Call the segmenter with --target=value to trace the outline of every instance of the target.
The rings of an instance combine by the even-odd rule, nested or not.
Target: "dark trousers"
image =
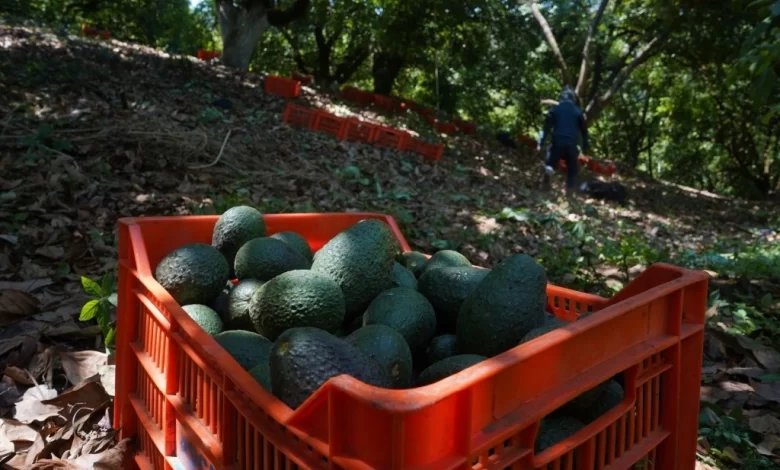
[[[562,159],[566,162],[567,168],[567,173],[566,184],[568,188],[574,188],[576,184],[578,169],[578,162],[579,150],[576,145],[558,144],[559,145],[554,144],[549,148],[546,160],[545,165],[550,167],[556,170],[560,160]]]

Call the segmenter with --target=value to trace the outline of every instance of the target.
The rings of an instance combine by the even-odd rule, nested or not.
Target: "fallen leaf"
[[[99,373],[101,367],[107,364],[107,354],[97,351],[75,351],[73,352],[61,352],[60,355],[63,369],[68,380],[71,384],[76,385],[82,383],[85,379],[93,376]]]
[[[763,434],[780,434],[780,419],[774,416],[765,413],[764,415],[752,418],[750,418],[749,423],[750,428],[754,431]]]
[[[763,383],[749,379],[751,385],[757,394],[764,399],[771,402],[780,403],[780,382],[768,383]]]
[[[16,382],[12,379],[4,376],[0,382],[0,408],[11,408],[19,399],[22,395],[22,393],[19,389]]]
[[[731,447],[725,447],[722,451],[723,455],[730,460],[735,463],[741,463],[741,460],[738,455],[736,451],[736,450]]]
[[[0,324],[4,321],[14,321],[20,317],[24,317],[35,314],[38,310],[39,302],[37,298],[27,292],[16,290],[0,290]]]
[[[30,373],[22,369],[12,366],[7,366],[4,371],[4,375],[9,377],[13,379],[17,383],[30,386],[35,385],[35,381],[32,378]]]
[[[107,393],[111,396],[115,396],[115,385],[116,365],[105,365],[100,369],[99,374],[101,379],[101,383]]]
[[[762,442],[757,445],[757,450],[761,455],[768,456],[773,456],[775,453],[775,449],[780,448],[780,436],[774,434],[770,434],[765,436]]]
[[[16,404],[14,418],[21,423],[28,424],[35,422],[42,422],[52,417],[58,416],[62,407],[43,403],[43,401],[53,399],[57,397],[57,392],[45,385],[41,385],[28,389],[24,394],[21,401]]]
[[[29,372],[36,379],[45,375],[46,375],[46,382],[50,384],[54,360],[54,348],[46,348],[35,356],[29,364]]]
[[[105,452],[100,460],[93,465],[94,470],[122,470],[130,467],[131,461],[135,452],[133,439],[127,438],[121,441],[114,447]]]
[[[54,284],[53,280],[49,278],[40,278],[21,282],[8,282],[4,281],[0,282],[0,290],[16,290],[31,293],[41,288]]]
[[[771,371],[774,371],[780,369],[780,353],[772,348],[764,345],[746,336],[741,335],[736,337],[739,344],[744,348],[750,350],[756,359],[762,366]]]
[[[9,243],[14,245],[18,243],[18,237],[11,235],[7,234],[4,234],[0,235],[0,240],[3,240]]]
[[[36,250],[35,253],[46,258],[54,260],[59,260],[63,258],[65,251],[62,246],[45,246],[47,247],[42,247]]]
[[[721,401],[729,399],[731,396],[729,393],[717,387],[709,386],[701,386],[700,389],[700,398],[703,402],[715,404]]]
[[[43,459],[29,466],[24,470],[88,470],[84,467],[80,467],[69,461],[65,460],[61,460]]]
[[[4,434],[9,441],[26,441],[33,442],[37,433],[37,431],[27,425],[12,419],[2,419],[0,422],[0,435]]]
[[[42,401],[42,404],[61,409],[73,404],[78,403],[89,408],[96,409],[102,404],[111,399],[104,389],[100,381],[100,375],[96,375],[83,380],[80,384],[69,389],[57,396],[55,391],[55,396]]]

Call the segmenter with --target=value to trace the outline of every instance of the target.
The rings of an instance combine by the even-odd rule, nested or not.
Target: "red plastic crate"
[[[93,27],[88,24],[82,24],[81,32],[84,36],[92,38],[96,37],[100,37],[101,39],[106,40],[110,39],[111,35],[110,31],[100,30]]]
[[[477,130],[477,124],[473,122],[457,120],[458,121],[454,121],[455,124],[461,132],[470,135],[476,134]]]
[[[314,130],[315,122],[318,112],[317,110],[292,103],[287,103],[283,116],[283,121],[292,126]]]
[[[375,134],[377,130],[377,126],[373,124],[367,123],[354,118],[349,118],[346,123],[345,140],[350,141],[369,143],[373,142]]]
[[[457,133],[457,126],[453,123],[448,123],[434,122],[434,127],[438,133],[444,133],[450,135]]]
[[[440,160],[444,150],[444,144],[431,144],[410,136],[407,140],[405,148],[406,151],[413,152],[422,155],[425,160],[436,162]]]
[[[221,57],[221,53],[219,51],[209,50],[197,49],[197,59],[207,61],[217,58]]]
[[[524,144],[535,149],[537,145],[537,141],[531,137],[526,135],[522,134],[518,136],[518,140]]]
[[[290,78],[271,75],[265,77],[265,85],[264,89],[266,93],[273,94],[281,97],[291,99],[296,98],[300,95],[301,83],[298,81]]]
[[[329,134],[335,137],[339,140],[343,140],[345,138],[347,127],[347,118],[339,117],[323,111],[316,112],[313,129]]]
[[[306,74],[301,73],[297,71],[293,71],[291,75],[293,79],[299,81],[302,85],[307,86],[311,84],[313,82],[314,78],[312,75]]]
[[[352,86],[344,86],[342,89],[342,95],[344,99],[364,105],[368,105],[373,103],[374,97],[373,93],[371,93],[364,91]]]
[[[396,110],[398,106],[395,101],[395,100],[389,97],[377,94],[373,94],[374,104],[379,108],[389,112]]]
[[[404,151],[406,143],[410,136],[407,132],[383,126],[377,126],[373,136],[372,143],[378,146],[391,148]]]
[[[205,468],[249,470],[270,469],[417,469],[532,470],[571,469],[575,455],[580,469],[628,469],[637,464],[650,469],[691,470],[696,459],[700,381],[708,275],[663,264],[654,264],[610,300],[551,285],[547,286],[548,311],[568,321],[593,310],[598,312],[428,386],[409,390],[386,390],[370,386],[344,375],[332,378],[296,410],[292,410],[263,389],[185,313],[152,276],[157,263],[171,250],[192,242],[210,243],[216,216],[121,219],[119,223],[119,285],[117,343],[117,377],[114,420],[123,437],[136,437],[141,447],[134,460],[141,469]],[[536,455],[533,449],[540,420],[572,398],[622,371],[626,396],[622,403],[567,439]],[[378,214],[293,214],[265,216],[268,234],[293,230],[303,235],[315,251],[342,230],[367,216],[387,220],[405,250],[410,250],[392,219]]]

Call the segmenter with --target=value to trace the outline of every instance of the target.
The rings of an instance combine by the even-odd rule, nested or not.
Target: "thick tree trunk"
[[[569,74],[568,67],[559,47],[555,37],[549,24],[544,16],[541,12],[537,3],[533,1],[530,6],[533,15],[539,24],[541,28],[546,40],[558,62],[564,85],[572,85]]]
[[[374,93],[390,96],[396,80],[405,65],[405,61],[404,57],[394,55],[388,53],[378,52],[374,54],[374,59],[372,67],[372,74],[374,85]]]
[[[246,7],[237,5],[231,0],[214,0],[223,44],[223,52],[222,61],[225,65],[242,70],[247,70],[257,43],[270,26],[283,26],[305,15],[309,6],[309,0],[296,0],[294,4],[284,10],[277,10],[272,8],[269,2],[261,1],[253,2]]]

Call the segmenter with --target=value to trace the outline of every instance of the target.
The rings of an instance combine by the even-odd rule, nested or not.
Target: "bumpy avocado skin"
[[[197,243],[184,246],[174,250],[164,257],[157,266],[155,270],[155,278],[171,295],[180,305],[195,304],[210,305],[222,291],[226,284],[229,276],[229,269],[225,257],[216,249],[210,245]]]

